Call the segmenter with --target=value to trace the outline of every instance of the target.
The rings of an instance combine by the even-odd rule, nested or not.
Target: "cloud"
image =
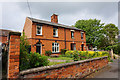
[[[117,2],[58,2],[29,2],[31,13],[32,11],[32,17],[39,19],[50,21],[50,16],[54,13],[55,13],[59,15],[59,22],[63,24],[70,25],[74,25],[77,20],[82,19],[91,19],[89,18],[95,19],[93,18],[99,19],[103,22],[107,23],[106,24],[111,22],[117,25],[118,25],[118,21],[117,23],[118,17],[118,7]],[[10,29],[20,31],[22,31],[25,21],[25,19],[28,15],[29,16],[31,17],[27,2],[16,2],[12,3],[6,3],[2,5],[2,15],[3,24],[2,26],[6,29]]]

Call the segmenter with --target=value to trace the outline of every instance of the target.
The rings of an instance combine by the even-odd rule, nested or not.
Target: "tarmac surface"
[[[100,79],[105,78],[110,78],[112,79],[110,80],[115,79],[120,80],[120,64],[120,60],[116,60],[118,59],[114,60],[113,61],[113,62],[107,65],[109,66],[109,67],[101,72],[100,72],[93,77],[96,78],[102,78]],[[118,78],[119,78],[119,79],[118,79]]]

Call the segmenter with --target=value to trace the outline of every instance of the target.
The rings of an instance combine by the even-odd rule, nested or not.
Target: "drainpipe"
[[[66,28],[64,28],[64,37],[65,41],[64,39],[65,43],[65,50],[66,48]]]

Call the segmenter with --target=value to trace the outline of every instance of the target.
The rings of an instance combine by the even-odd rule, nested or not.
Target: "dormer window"
[[[83,39],[83,36],[84,32],[81,32],[81,39]]]
[[[37,35],[42,35],[42,26],[38,25],[37,25],[37,29],[36,32],[37,30]]]
[[[58,28],[54,27],[53,28],[53,35],[54,37],[58,37]]]

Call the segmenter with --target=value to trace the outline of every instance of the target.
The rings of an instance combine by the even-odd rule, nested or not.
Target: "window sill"
[[[52,52],[54,54],[59,53],[61,52]]]
[[[36,36],[44,36],[41,34],[36,34]]]
[[[54,36],[52,37],[58,38],[58,36]]]

